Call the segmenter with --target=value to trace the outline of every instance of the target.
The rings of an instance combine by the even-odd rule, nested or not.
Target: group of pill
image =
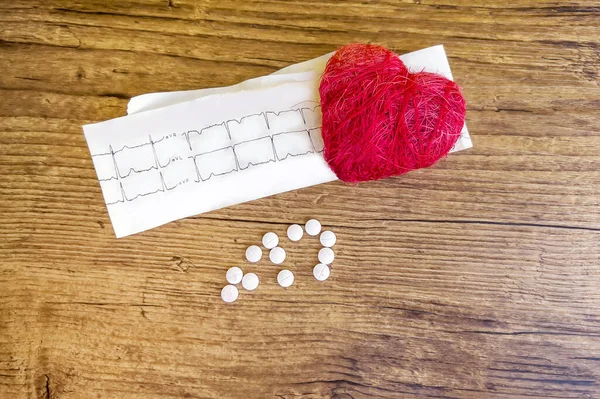
[[[336,236],[333,232],[328,230],[321,233],[321,224],[317,219],[312,219],[306,222],[304,229],[298,224],[293,224],[288,227],[287,232],[288,238],[292,241],[299,241],[302,237],[305,230],[308,235],[312,236],[316,236],[320,234],[319,239],[322,246],[318,254],[319,263],[313,268],[313,274],[316,279],[320,281],[327,280],[330,274],[330,266],[334,259],[334,253],[331,248],[336,242]],[[229,284],[222,289],[221,294],[222,299],[226,302],[234,302],[238,297],[239,293],[238,288],[234,285],[241,283],[243,288],[250,291],[255,290],[259,284],[259,277],[254,273],[250,273],[244,274],[242,270],[238,267],[231,267],[226,273],[226,279]],[[279,246],[279,238],[277,234],[273,232],[267,232],[262,239],[262,244],[269,252],[269,258],[271,262],[278,265],[284,262],[286,255],[285,250]],[[280,286],[286,288],[292,285],[294,281],[294,276],[293,272],[287,269],[282,269],[277,276],[277,281]],[[255,263],[261,260],[262,256],[262,249],[256,245],[250,245],[246,251],[246,258],[250,263]]]

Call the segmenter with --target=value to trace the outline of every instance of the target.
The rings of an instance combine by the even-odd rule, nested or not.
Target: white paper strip
[[[320,132],[321,117],[318,99],[318,85],[323,68],[330,54],[310,61],[285,68],[276,74],[250,80],[230,87],[171,93],[155,93],[134,98],[130,104],[128,116],[85,126],[84,131],[116,236],[121,237],[140,232],[182,218],[287,191],[335,180],[335,176],[322,157],[323,144]],[[442,45],[403,56],[405,63],[414,71],[436,72],[451,78],[450,70]],[[454,150],[469,148],[471,144],[466,127]]]
[[[146,111],[194,99],[213,94],[237,91],[248,89],[257,89],[266,88],[278,84],[303,80],[307,78],[306,72],[314,72],[313,79],[319,80],[329,58],[334,54],[332,52],[314,59],[291,65],[266,76],[251,79],[235,85],[224,87],[194,90],[143,94],[132,98],[128,104],[128,114]],[[451,70],[443,45],[438,45],[402,55],[399,57],[413,73],[423,71],[437,73],[453,81]],[[472,142],[465,124],[458,141],[451,152],[472,148]]]

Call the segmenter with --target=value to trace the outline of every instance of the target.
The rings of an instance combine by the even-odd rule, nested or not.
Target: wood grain
[[[0,5],[0,398],[299,398],[600,398],[600,1],[536,1],[494,2],[479,0],[330,1],[84,0],[78,2],[14,0]],[[434,168],[382,181],[350,186],[337,182],[287,193],[187,219],[116,241],[81,129],[83,124],[124,115],[129,97],[147,92],[227,85],[332,51],[338,46],[353,41],[381,43],[403,53],[443,42],[468,102],[468,121],[475,148],[446,158]],[[339,235],[332,278],[321,284],[311,277],[318,242],[306,239],[289,248],[287,265],[296,272],[296,284],[284,292],[274,283],[278,268],[263,260],[256,267],[243,263],[243,250],[270,229],[282,235],[289,223],[301,223],[314,216]],[[244,292],[233,306],[224,305],[219,296],[227,267],[234,265],[258,272],[263,283],[255,293]]]

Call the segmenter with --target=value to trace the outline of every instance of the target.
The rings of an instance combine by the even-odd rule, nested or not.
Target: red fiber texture
[[[382,46],[365,44],[350,44],[339,49],[327,63],[320,85],[320,91],[322,114],[322,134],[324,142],[324,158],[340,180],[353,183],[384,178],[431,166],[448,153],[459,138],[464,123],[466,104],[458,86],[452,81],[440,75],[425,72],[411,73],[396,54]]]

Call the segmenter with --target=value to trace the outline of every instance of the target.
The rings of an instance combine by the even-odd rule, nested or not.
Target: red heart
[[[322,116],[322,133],[324,144],[324,156],[330,167],[342,181],[355,182],[379,179],[405,173],[411,170],[431,166],[449,152],[460,136],[464,122],[466,105],[459,88],[454,82],[440,75],[425,72],[411,73],[395,53],[381,46],[362,44],[352,44],[340,48],[327,63],[320,85]]]

